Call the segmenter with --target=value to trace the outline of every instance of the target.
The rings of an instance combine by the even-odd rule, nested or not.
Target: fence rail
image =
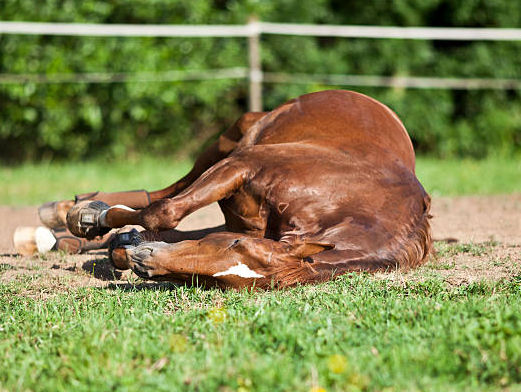
[[[85,36],[154,37],[249,37],[263,34],[305,36],[321,36],[355,38],[442,40],[468,40],[521,41],[521,29],[511,28],[454,28],[432,27],[404,27],[382,26],[348,25],[325,25],[251,22],[245,25],[168,25],[106,24],[58,23],[23,22],[0,21],[0,34],[51,35]]]
[[[274,73],[263,73],[261,65],[259,36],[264,34],[306,36],[322,36],[352,38],[479,41],[521,41],[521,29],[493,28],[394,27],[388,26],[357,26],[269,23],[252,20],[244,25],[155,25],[109,24],[48,23],[0,21],[0,34],[47,35],[123,37],[239,37],[248,38],[249,58],[249,69],[239,68],[231,68],[216,70],[204,70],[168,71],[152,73],[113,73],[42,75],[14,74],[0,74],[0,84],[21,83],[106,83],[205,80],[228,78],[248,78],[250,83],[250,110],[262,111],[262,83],[324,83],[337,85],[419,88],[466,89],[521,89],[521,79],[454,78],[418,77],[391,77],[367,75],[330,75]]]
[[[264,72],[261,79],[256,81],[266,83],[301,84],[321,83],[329,85],[362,86],[400,88],[428,89],[432,88],[469,90],[478,89],[521,89],[521,79],[468,78],[463,79],[453,78],[421,77],[402,77],[396,76],[390,77],[370,75],[320,74],[288,73]],[[251,76],[248,68],[235,67],[212,70],[176,70],[157,72],[118,73],[103,72],[89,73],[20,74],[0,74],[0,85],[28,83],[47,84],[74,83],[125,83],[197,81],[227,79],[247,79]]]
[[[488,89],[496,90],[515,89],[521,89],[521,80],[517,79],[481,78],[452,78],[430,77],[404,77],[396,76],[388,77],[384,76],[362,75],[328,74],[276,73],[265,72],[263,81],[269,83],[305,84],[320,83],[330,85],[362,86],[400,88],[431,89],[446,89],[465,90]]]
[[[255,33],[253,25],[159,25],[149,24],[145,25],[131,24],[90,24],[66,23],[11,22],[1,21],[0,24],[0,34],[46,35],[83,36],[128,37],[247,37]]]
[[[43,84],[70,83],[114,83],[137,82],[169,82],[210,80],[225,79],[247,79],[249,72],[248,68],[235,67],[233,68],[225,68],[210,70],[174,70],[158,72],[115,73],[106,72],[84,73],[63,73],[41,74],[0,74],[0,84],[38,83]]]

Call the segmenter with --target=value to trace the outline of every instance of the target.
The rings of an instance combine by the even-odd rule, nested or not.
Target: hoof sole
[[[38,209],[38,213],[41,223],[49,228],[54,229],[60,229],[66,227],[66,211],[73,205],[73,201],[66,201],[58,202],[49,202],[42,205]]]

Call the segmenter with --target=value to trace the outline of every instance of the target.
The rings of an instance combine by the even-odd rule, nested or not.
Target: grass
[[[70,276],[57,276],[51,285],[41,286],[50,269],[72,271],[66,265],[70,257],[62,254],[63,261],[48,268],[36,265],[31,269],[20,266],[21,275],[0,284],[0,390],[66,391],[70,390],[165,391],[177,390],[196,391],[437,391],[496,390],[521,391],[521,275],[514,271],[508,279],[450,286],[442,276],[455,268],[454,257],[465,255],[492,259],[490,247],[495,244],[440,244],[436,247],[441,261],[416,272],[424,275],[419,281],[381,279],[367,275],[349,275],[329,283],[274,292],[229,292],[144,283],[134,278],[125,285],[111,285],[102,288],[76,287]],[[188,170],[191,163],[149,157],[126,163],[91,162],[68,164],[28,165],[0,169],[0,204],[26,205],[70,197],[74,194],[93,190],[153,189],[165,186]],[[417,174],[428,191],[435,195],[484,194],[520,192],[521,163],[515,160],[449,161],[419,158]],[[18,271],[17,260],[0,264],[0,276]],[[498,260],[497,264],[512,264],[511,260]]]
[[[169,185],[176,180],[180,178],[190,170],[192,163],[188,160],[180,160],[151,157],[142,157],[137,160],[109,162],[99,160],[95,161],[66,163],[28,164],[12,167],[0,167],[0,204],[9,205],[34,205],[53,200],[71,199],[76,194],[100,190],[109,192],[136,189],[157,190]]]
[[[469,194],[480,195],[513,193],[521,191],[521,157],[516,157],[508,159],[502,158],[490,158],[483,160],[474,160],[468,159],[462,160],[448,159],[444,160],[420,157],[417,160],[417,176],[424,185],[427,191],[433,196],[451,196]]]
[[[0,204],[17,205],[33,205],[52,200],[70,199],[74,194],[98,190],[113,191],[136,189],[155,190],[168,185],[178,179],[190,169],[191,161],[149,157],[143,157],[139,159],[126,162],[116,162],[94,161],[74,163],[26,164],[14,167],[0,167]],[[433,195],[493,194],[521,192],[521,159],[507,159],[491,158],[484,160],[443,160],[419,157],[417,161],[417,175],[429,193]]]
[[[0,286],[0,384],[7,390],[48,390],[201,391],[381,391],[424,390],[435,391],[521,389],[521,277],[494,283],[479,283],[458,287],[449,287],[437,279],[398,285],[366,275],[352,275],[325,284],[269,293],[227,292],[161,285],[76,289],[42,301],[24,297],[24,287],[32,284],[31,279],[13,282]]]
[[[481,256],[487,254],[488,248],[491,246],[497,245],[497,243],[493,241],[488,242],[479,244],[471,243],[460,243],[450,244],[442,242],[436,243],[436,249],[437,255],[441,257],[448,256],[453,256],[460,253],[469,254],[475,256]]]

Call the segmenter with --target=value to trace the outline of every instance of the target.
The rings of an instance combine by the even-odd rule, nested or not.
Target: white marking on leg
[[[56,239],[50,230],[45,227],[41,226],[36,228],[35,233],[35,240],[37,249],[39,253],[45,253],[51,250],[56,243]]]
[[[117,208],[122,209],[127,211],[131,211],[131,212],[135,211],[135,210],[129,207],[124,205],[118,205],[120,204],[116,205],[115,205],[109,208],[109,209],[113,209]]]
[[[230,275],[236,275],[240,277],[247,278],[261,278],[265,276],[260,274],[259,274],[252,270],[246,265],[240,262],[236,265],[231,267],[225,271],[220,272],[216,273],[213,275],[214,277]]]
[[[127,206],[117,204],[119,205],[115,205],[106,210],[102,211],[99,217],[99,222],[101,227],[109,227],[107,224],[106,220],[106,216],[109,210],[110,211],[112,209],[117,209],[115,208],[121,209],[132,212],[135,211],[135,210]]]

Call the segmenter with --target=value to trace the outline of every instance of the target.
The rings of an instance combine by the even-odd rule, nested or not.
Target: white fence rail
[[[147,72],[125,73],[96,72],[94,73],[63,73],[41,74],[0,74],[0,84],[40,83],[42,84],[65,83],[116,83],[139,82],[167,82],[190,81],[228,79],[244,79],[248,77],[249,68],[235,67],[233,68],[225,68],[210,70],[195,70]]]
[[[360,86],[402,88],[429,89],[462,89],[466,90],[487,89],[521,89],[521,80],[517,79],[481,78],[452,78],[430,77],[406,77],[394,76],[390,77],[382,76],[361,75],[327,74],[275,73],[265,72],[263,82],[274,83],[305,84],[319,83],[331,85]]]
[[[0,22],[0,34],[48,35],[83,36],[126,37],[247,37],[255,33],[253,24],[245,25],[159,25],[149,24],[145,25],[129,24],[88,24],[66,23],[10,22]]]
[[[394,27],[390,26],[334,25],[294,24],[281,23],[251,22],[245,25],[165,25],[107,24],[48,23],[28,22],[16,22],[0,21],[0,34],[60,35],[79,36],[160,37],[248,37],[263,34],[306,36],[319,36],[342,37],[403,39],[438,40],[481,40],[504,41],[521,41],[521,29],[499,28],[453,28],[431,27]]]
[[[106,83],[205,80],[228,78],[248,78],[250,82],[250,110],[258,111],[262,110],[262,83],[324,83],[338,85],[416,88],[467,89],[521,89],[521,79],[457,78],[415,77],[390,77],[367,75],[330,75],[274,73],[262,73],[259,36],[264,34],[304,36],[323,36],[353,38],[479,41],[521,41],[521,29],[489,28],[396,27],[378,26],[356,26],[266,23],[253,20],[245,25],[152,25],[106,24],[46,23],[0,21],[0,34],[49,35],[121,37],[241,37],[248,38],[249,55],[249,69],[237,68],[210,70],[169,71],[152,73],[133,73],[57,74],[52,75],[0,74],[0,84],[19,83]]]

